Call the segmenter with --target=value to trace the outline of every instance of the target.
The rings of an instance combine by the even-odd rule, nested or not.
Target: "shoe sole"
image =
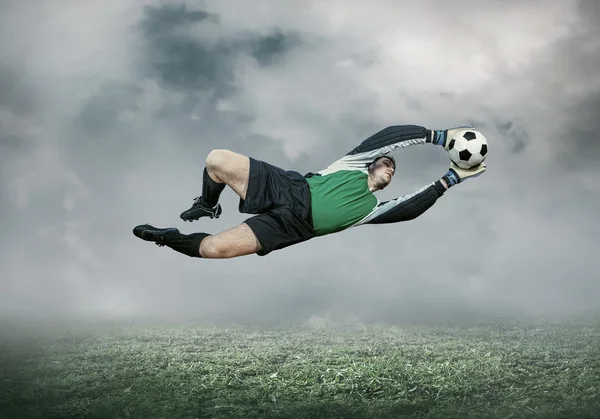
[[[184,214],[183,212],[180,216],[181,219],[185,222],[191,222],[199,220],[201,218],[205,217],[209,217],[210,219],[219,218],[221,214],[210,214],[200,215],[196,217],[188,217],[184,218]]]
[[[201,218],[205,217],[209,217],[210,219],[219,218],[219,215],[214,215],[216,216],[210,215],[211,216],[205,215],[201,216],[200,216],[193,218],[187,218],[179,217],[185,222],[191,222],[199,220]]]

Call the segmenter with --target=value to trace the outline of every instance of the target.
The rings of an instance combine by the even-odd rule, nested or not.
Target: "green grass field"
[[[421,325],[305,326],[267,328],[227,325],[104,323],[33,327],[13,322],[2,323],[0,339],[0,418],[398,418],[600,418],[600,322],[587,321],[564,323],[532,321],[469,325]]]

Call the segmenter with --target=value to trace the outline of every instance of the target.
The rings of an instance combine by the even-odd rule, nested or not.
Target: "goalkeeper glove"
[[[426,140],[427,143],[432,143],[436,145],[440,145],[444,147],[449,152],[449,145],[450,141],[456,133],[462,130],[467,129],[474,129],[474,127],[469,125],[465,125],[443,130],[429,130]]]
[[[442,178],[448,186],[448,188],[462,182],[467,179],[476,177],[482,174],[486,170],[486,166],[485,162],[480,163],[479,165],[470,169],[463,169],[459,167],[453,162],[452,162],[449,170]]]

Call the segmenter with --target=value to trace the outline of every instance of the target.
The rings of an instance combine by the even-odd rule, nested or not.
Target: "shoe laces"
[[[153,231],[149,232],[149,235],[153,237],[156,240],[155,243],[157,246],[162,247],[164,246],[164,235],[171,231],[173,231],[169,229],[163,229],[165,230]]]

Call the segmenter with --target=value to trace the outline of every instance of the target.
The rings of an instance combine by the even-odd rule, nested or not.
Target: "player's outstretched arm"
[[[457,132],[465,128],[473,128],[470,126],[464,126],[441,130],[434,130],[418,125],[391,125],[379,131],[366,139],[340,159],[337,163],[363,167],[364,165],[369,164],[375,159],[388,154],[396,149],[414,145],[428,144],[441,145],[447,150],[449,149],[449,139]]]
[[[452,162],[450,168],[446,174],[439,180],[418,190],[412,194],[400,197],[380,203],[366,218],[362,220],[356,225],[367,224],[380,224],[393,223],[412,220],[421,215],[434,205],[439,198],[451,187],[468,179],[477,177],[483,173],[486,169],[485,162],[472,169],[461,169]]]
[[[357,146],[342,157],[334,162],[327,168],[318,172],[320,174],[326,174],[340,170],[363,170],[377,158],[383,156],[388,155],[396,149],[414,145],[431,144],[443,146],[448,151],[450,140],[455,133],[465,128],[473,128],[470,126],[464,126],[441,130],[434,130],[418,125],[391,125],[372,135],[363,141]]]
[[[340,170],[351,170],[356,169],[363,170],[377,158],[383,156],[387,155],[395,149],[413,145],[426,144],[428,136],[431,137],[430,130],[418,125],[392,125],[381,130],[366,139],[353,149],[337,160],[324,170],[319,171],[320,174],[325,174]]]
[[[425,127],[418,125],[392,125],[383,129],[372,135],[363,141],[356,147],[345,155],[348,156],[360,156],[364,155],[371,159],[387,154],[397,148],[427,143],[428,131]]]
[[[411,194],[403,196],[387,201],[382,202],[366,217],[357,224],[382,224],[393,223],[411,220],[416,218],[432,207],[435,203],[447,190],[448,186],[447,182],[443,178],[435,182],[426,186]]]

